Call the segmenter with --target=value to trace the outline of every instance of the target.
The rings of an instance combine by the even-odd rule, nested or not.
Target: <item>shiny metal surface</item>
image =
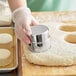
[[[36,25],[38,26],[34,26],[30,29],[32,29],[32,36],[31,34],[32,41],[30,45],[30,49],[31,48],[33,52],[41,52],[46,51],[49,47],[50,49],[50,39],[49,30],[46,26],[42,25]]]

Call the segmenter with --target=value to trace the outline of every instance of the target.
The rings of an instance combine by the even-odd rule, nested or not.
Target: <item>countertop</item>
[[[62,76],[71,75],[76,75],[76,66],[64,67],[49,67],[39,66],[32,64],[29,63],[26,59],[24,55],[22,45],[21,47],[21,51],[19,55],[20,59],[19,60],[20,66],[19,64],[19,69],[20,75],[25,76],[49,76],[56,75],[54,76],[58,75],[62,75],[60,76],[64,75]],[[52,24],[54,22],[60,22],[66,24],[71,24],[69,23],[74,24],[76,24],[76,12],[34,12],[32,13],[34,17],[38,20],[40,24]]]

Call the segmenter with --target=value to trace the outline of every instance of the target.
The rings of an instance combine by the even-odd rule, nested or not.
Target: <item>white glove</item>
[[[13,12],[13,20],[15,23],[15,31],[18,38],[25,43],[27,44],[31,43],[30,42],[31,28],[29,27],[32,25],[37,25],[38,23],[35,19],[31,14],[31,12],[29,8],[23,7],[21,7],[17,9]]]

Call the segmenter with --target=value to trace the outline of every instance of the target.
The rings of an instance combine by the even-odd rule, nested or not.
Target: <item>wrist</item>
[[[27,15],[27,16],[31,15],[31,10],[27,7],[20,7],[16,9],[15,9],[12,14],[13,21],[15,22],[15,19],[17,19],[17,17],[23,16]]]

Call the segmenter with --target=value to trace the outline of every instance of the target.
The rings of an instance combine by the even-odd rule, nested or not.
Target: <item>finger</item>
[[[26,28],[23,27],[23,31],[24,31],[26,35],[29,39],[31,42],[31,35],[28,35],[26,32]]]
[[[28,35],[26,28],[23,24],[22,26],[22,30],[25,34],[27,38],[28,36],[28,38],[30,41],[31,43],[31,35]]]
[[[25,33],[23,29],[21,29],[22,31],[21,30],[22,38],[25,42],[29,44],[30,42],[30,40],[25,30]]]
[[[19,28],[19,30],[16,30],[16,32],[18,39],[19,39],[23,42],[27,44],[31,43],[30,42],[30,41],[25,32],[24,32],[22,28]]]
[[[23,42],[27,44],[27,45],[30,44],[30,41],[26,35],[22,35],[22,36],[18,34],[20,33],[17,33],[17,35],[18,39],[19,39]]]
[[[32,24],[30,23],[25,22],[23,26],[23,28],[26,32],[26,34],[30,36],[32,34],[30,25]]]

